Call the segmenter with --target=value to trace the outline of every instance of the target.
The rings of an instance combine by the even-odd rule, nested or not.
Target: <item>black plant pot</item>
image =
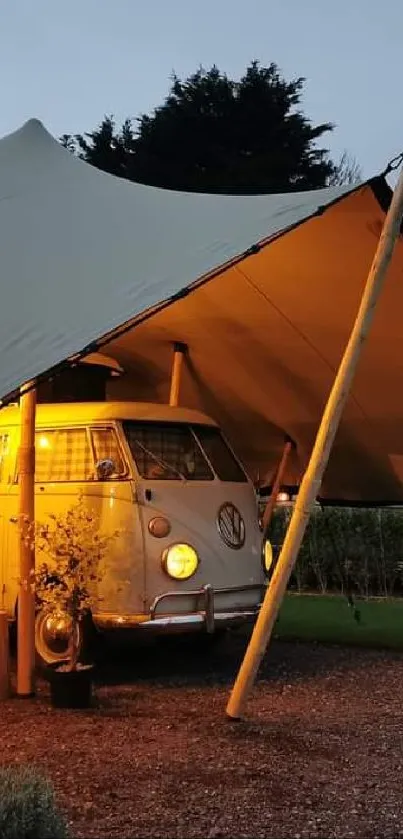
[[[93,669],[93,665],[78,665],[78,669],[73,671],[68,671],[60,668],[64,666],[68,662],[59,662],[46,668],[46,675],[50,685],[51,702],[53,707],[60,708],[81,709],[90,707],[92,702],[92,691]]]

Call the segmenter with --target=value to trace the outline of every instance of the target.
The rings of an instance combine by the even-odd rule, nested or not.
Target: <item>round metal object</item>
[[[65,660],[68,654],[69,642],[71,627],[71,618],[66,614],[43,610],[37,613],[35,624],[35,644],[37,653],[44,663],[50,664]],[[79,646],[81,642],[81,634],[79,626],[77,629],[77,642]]]
[[[235,505],[230,502],[226,502],[219,509],[217,517],[217,524],[220,535],[225,544],[232,549],[239,549],[243,547],[246,535],[245,524],[241,514]]]
[[[171,526],[169,521],[165,517],[159,516],[154,518],[149,521],[148,527],[150,534],[157,538],[163,538],[168,536],[171,530]]]

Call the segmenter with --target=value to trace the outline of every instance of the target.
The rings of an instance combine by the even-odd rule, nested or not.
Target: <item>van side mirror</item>
[[[106,480],[110,478],[117,473],[117,469],[116,465],[112,459],[107,458],[97,462],[96,467],[96,472],[98,480]]]

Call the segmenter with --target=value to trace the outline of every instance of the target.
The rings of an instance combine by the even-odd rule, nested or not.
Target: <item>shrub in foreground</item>
[[[49,782],[32,767],[14,765],[0,768],[0,839],[67,839],[68,835],[67,825],[56,804],[54,792]]]

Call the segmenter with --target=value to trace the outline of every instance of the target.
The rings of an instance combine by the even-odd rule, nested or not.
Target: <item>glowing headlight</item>
[[[178,580],[188,580],[196,571],[199,564],[199,559],[196,551],[189,544],[174,544],[163,553],[162,560],[163,567],[167,574],[171,577]]]
[[[273,553],[271,544],[269,540],[266,540],[263,547],[263,559],[264,569],[266,573],[270,572],[273,561]]]

